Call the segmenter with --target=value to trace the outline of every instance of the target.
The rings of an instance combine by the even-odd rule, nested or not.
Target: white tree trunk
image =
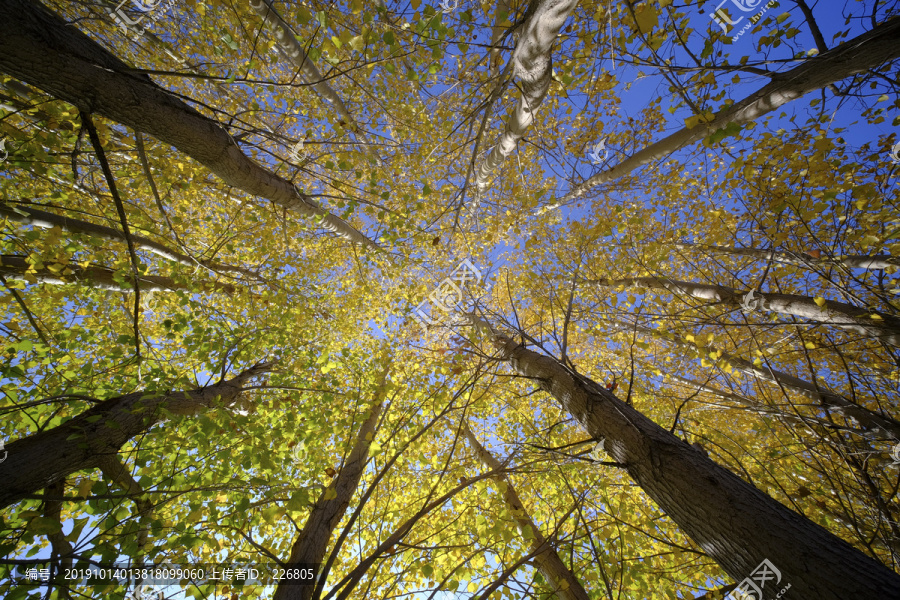
[[[577,5],[577,0],[542,0],[533,15],[528,19],[511,58],[514,64],[514,74],[518,79],[522,94],[516,107],[508,119],[504,130],[497,145],[492,148],[476,170],[475,182],[479,197],[487,188],[491,176],[511,153],[534,121],[535,112],[543,101],[550,86],[552,75],[552,63],[550,49],[567,17]]]
[[[555,201],[559,204],[578,198],[595,187],[623,176],[639,167],[662,159],[686,145],[698,141],[731,123],[744,124],[755,120],[804,95],[868,70],[900,56],[900,44],[897,39],[900,32],[900,20],[893,18],[874,27],[871,31],[845,42],[833,49],[818,56],[805,59],[800,65],[789,71],[772,74],[772,81],[758,91],[715,114],[712,122],[689,129],[684,128],[644,148],[612,168],[590,178],[582,184],[573,187],[572,191]]]
[[[57,226],[65,231],[88,234],[111,240],[126,241],[125,233],[117,229],[51,213],[26,206],[16,206],[16,211],[0,207],[0,217],[43,228],[51,228]],[[259,276],[249,269],[241,267],[222,264],[214,261],[204,260],[197,260],[178,251],[142,236],[132,233],[130,237],[136,247],[145,249],[161,257],[190,267],[203,266],[209,270],[221,273],[227,272],[240,274],[259,281]]]
[[[891,418],[879,414],[853,402],[841,395],[818,386],[793,375],[763,366],[757,366],[752,362],[709,346],[702,348],[677,336],[666,336],[648,328],[619,323],[619,327],[649,335],[704,354],[715,352],[718,356],[717,361],[721,361],[735,369],[752,376],[762,381],[766,381],[795,392],[818,403],[822,409],[828,410],[854,418],[873,440],[900,440],[900,423]]]
[[[29,274],[32,265],[23,256],[0,255],[0,274],[10,279],[31,282],[32,278],[38,282],[56,285],[70,284],[75,283],[98,289],[121,292],[134,291],[133,278],[130,272],[122,273],[122,279],[131,287],[123,287],[116,279],[114,270],[105,267],[95,266],[83,267],[70,263],[57,273],[48,270],[47,265]],[[153,292],[158,291],[162,292],[179,290],[191,292],[191,288],[168,277],[149,275],[143,275],[138,278],[138,285],[141,291]],[[235,290],[234,286],[226,283],[210,282],[201,282],[199,286],[204,291],[221,292],[231,295]]]
[[[365,146],[364,150],[371,156],[377,159],[377,154],[360,127],[348,110],[342,99],[337,93],[324,79],[295,36],[290,26],[273,7],[270,0],[250,0],[250,6],[270,28],[281,50],[294,66],[300,69],[301,75],[305,82],[310,84],[314,91],[333,106],[338,115],[341,126],[353,132]]]
[[[735,306],[754,306],[758,309],[797,317],[854,331],[900,347],[900,318],[880,311],[865,309],[838,301],[823,299],[821,307],[812,297],[791,294],[754,292],[753,297],[746,300],[749,291],[742,291],[725,286],[672,280],[662,277],[634,277],[610,280],[606,279],[582,281],[606,287],[638,287],[654,289],[665,289],[676,294],[682,294],[693,298]]]
[[[808,254],[796,254],[791,252],[767,250],[756,248],[747,248],[727,247],[712,245],[684,244],[676,244],[675,248],[682,249],[696,247],[705,251],[709,251],[755,258],[762,260],[804,267],[816,266],[827,267],[835,266],[850,269],[880,270],[893,266],[900,266],[900,257],[895,257],[889,254],[871,255],[828,256],[816,258]]]

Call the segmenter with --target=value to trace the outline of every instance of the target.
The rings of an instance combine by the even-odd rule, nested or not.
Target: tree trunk
[[[751,361],[729,354],[710,345],[702,349],[703,354],[716,352],[719,360],[736,369],[763,381],[767,381],[798,393],[817,402],[823,410],[835,412],[854,419],[864,428],[873,440],[900,440],[900,423],[889,417],[881,415],[862,406],[839,394],[819,387],[814,383],[803,380],[796,376],[767,367],[754,365]],[[622,324],[618,325],[633,330],[668,341],[677,345],[695,350],[701,350],[696,346],[676,336],[668,337],[648,328]]]
[[[301,76],[306,83],[310,84],[313,90],[322,98],[332,105],[339,116],[339,124],[350,131],[366,146],[363,150],[377,160],[377,154],[362,130],[349,111],[341,98],[322,76],[313,62],[308,56],[289,25],[273,7],[270,0],[250,0],[250,5],[252,9],[270,28],[280,48],[290,62],[300,70]]]
[[[225,183],[304,215],[322,218],[321,226],[351,241],[374,248],[378,246],[342,219],[329,213],[314,199],[298,190],[292,183],[276,175],[245,155],[230,134],[221,126],[156,84],[147,75],[135,75],[131,68],[76,28],[35,0],[3,0],[0,4],[0,69],[7,73],[75,106],[81,111],[98,114],[153,136],[185,153],[221,178]]]
[[[65,265],[57,274],[49,270],[46,265],[29,275],[28,270],[33,266],[23,256],[1,255],[0,260],[0,274],[13,279],[31,282],[32,277],[39,282],[58,285],[76,283],[99,289],[122,292],[133,291],[131,272],[124,272],[120,275],[127,287],[116,280],[115,271],[106,267],[95,266],[83,267],[72,264]],[[168,277],[160,276],[144,275],[139,277],[138,284],[142,291],[171,291],[180,290],[188,292],[193,291],[189,286],[179,283]],[[229,284],[213,282],[200,282],[200,288],[205,291],[223,292],[230,295],[234,293],[235,287]]]
[[[756,294],[747,299],[748,292],[724,286],[672,280],[662,277],[634,277],[610,280],[581,280],[586,283],[591,283],[606,287],[642,287],[654,289],[665,289],[677,294],[684,294],[700,300],[717,302],[734,306],[749,306],[836,326],[879,339],[896,346],[900,346],[900,318],[879,311],[864,309],[850,304],[826,299],[820,307],[812,297],[790,294],[774,293]]]
[[[900,598],[900,576],[811,521],[789,509],[711,460],[700,451],[673,435],[596,383],[571,371],[553,359],[530,351],[504,335],[494,332],[480,318],[472,319],[490,333],[502,356],[522,375],[533,379],[548,392],[597,440],[605,439],[605,449],[629,474],[671,519],[736,581],[740,582],[751,576],[765,559],[781,572],[780,582],[769,580],[762,590],[764,600],[772,600],[789,583],[791,596],[799,599],[842,600],[849,598]]]
[[[489,152],[476,171],[475,180],[477,191],[479,195],[486,189],[491,175],[513,151],[519,141],[534,121],[534,113],[543,101],[551,83],[552,67],[550,49],[567,17],[577,5],[577,0],[542,0],[534,13],[527,22],[511,59],[515,66],[514,75],[518,78],[521,97],[514,111],[509,117],[499,142]]]
[[[767,250],[756,248],[742,248],[695,244],[676,244],[675,248],[682,249],[694,247],[709,251],[755,258],[762,260],[804,267],[816,266],[827,267],[841,267],[849,270],[855,268],[869,270],[878,270],[885,269],[893,265],[900,266],[900,257],[895,257],[889,254],[871,255],[826,256],[818,258],[808,254],[797,254],[792,252]]]
[[[686,145],[696,142],[731,123],[744,124],[755,120],[804,95],[868,70],[900,56],[900,45],[897,40],[900,29],[900,19],[894,18],[877,25],[870,31],[844,43],[818,56],[805,59],[798,67],[782,73],[773,73],[771,82],[744,99],[716,113],[711,122],[688,129],[684,128],[644,148],[612,168],[590,178],[556,201],[560,204],[579,197],[598,185],[621,177],[641,166],[662,159]]]
[[[244,371],[235,377],[207,387],[191,390],[150,395],[143,392],[136,392],[103,401],[60,425],[7,444],[8,457],[0,466],[0,510],[44,488],[49,487],[73,473],[85,469],[97,467],[107,459],[116,455],[122,445],[166,418],[164,412],[188,417],[221,404],[229,406],[238,401],[244,383],[252,377],[268,372],[271,368],[270,363],[262,363]]]
[[[531,518],[520,499],[510,479],[506,476],[498,475],[494,479],[510,512],[514,516],[520,533],[530,530],[532,534],[529,544],[529,550],[534,552],[543,546],[547,549],[534,554],[534,560],[547,581],[554,587],[553,594],[560,600],[591,600],[580,581],[561,559],[553,546],[549,544],[536,524]],[[462,430],[477,457],[488,470],[495,471],[502,471],[502,465],[486,448],[481,445],[464,420]]]
[[[368,459],[368,452],[375,434],[385,397],[385,384],[390,365],[387,364],[381,374],[377,393],[378,397],[369,415],[360,428],[355,443],[334,484],[333,490],[336,496],[326,500],[327,488],[315,503],[302,530],[294,542],[289,560],[284,566],[289,569],[301,565],[322,564],[334,530],[345,513],[360,481]],[[272,600],[310,600],[316,585],[287,585],[281,584],[276,590]]]
[[[125,236],[123,232],[117,229],[47,212],[30,207],[17,205],[14,210],[0,207],[0,217],[43,228],[50,228],[57,226],[66,231],[97,236],[110,240],[125,241]],[[198,260],[145,237],[132,233],[130,237],[136,247],[142,248],[163,258],[191,267],[201,265],[212,271],[237,273],[259,281],[259,275],[248,269],[242,267],[227,265],[208,260]]]

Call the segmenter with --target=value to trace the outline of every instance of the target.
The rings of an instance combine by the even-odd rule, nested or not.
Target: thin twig
[[[17,290],[9,286],[5,278],[0,274],[0,280],[13,296],[22,309],[31,325],[44,344],[49,347],[49,343],[48,341],[40,329],[31,312],[20,295]]]
[[[87,128],[88,133],[115,203],[123,229],[130,257],[133,276],[133,284],[135,293],[133,327],[135,339],[136,358],[141,361],[139,325],[140,309],[139,264],[123,204],[116,188],[115,181],[95,127],[89,113],[80,112],[83,127]]]

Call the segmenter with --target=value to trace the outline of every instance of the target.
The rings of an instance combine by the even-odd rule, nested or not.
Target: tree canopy
[[[865,0],[725,0],[336,1],[304,0],[0,0],[0,442],[0,595],[11,600],[144,597],[315,600],[422,598],[694,599],[793,598],[900,597],[900,78],[900,2]],[[87,578],[85,570],[121,567],[255,565],[266,573],[314,565],[310,585],[185,577]]]

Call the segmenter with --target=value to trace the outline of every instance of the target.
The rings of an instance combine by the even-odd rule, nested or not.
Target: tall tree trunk
[[[767,366],[757,365],[748,360],[728,353],[711,346],[705,346],[700,354],[716,352],[719,361],[760,380],[769,382],[793,391],[818,403],[821,409],[854,418],[873,440],[900,440],[900,423],[890,417],[884,416],[854,402],[840,394],[821,388],[815,383],[809,382],[790,374],[773,369]],[[665,340],[679,346],[697,351],[701,350],[698,346],[676,336],[665,336],[649,328],[623,324],[619,326]]]
[[[549,544],[536,524],[531,518],[520,499],[509,477],[497,474],[494,479],[510,512],[514,516],[520,533],[530,530],[532,534],[528,547],[533,553],[542,547],[546,549],[535,554],[534,560],[547,581],[554,587],[553,594],[560,600],[591,600],[580,581],[561,559],[553,546]],[[502,471],[502,465],[486,448],[481,445],[464,420],[461,425],[462,430],[474,453],[486,468],[492,471]]]
[[[486,190],[491,176],[514,149],[534,120],[535,112],[543,101],[551,83],[552,67],[550,49],[567,17],[577,5],[577,0],[542,0],[533,15],[528,19],[511,59],[515,66],[514,74],[518,79],[521,96],[517,106],[509,117],[499,142],[489,152],[477,169],[474,176],[478,195]]]
[[[100,466],[105,460],[116,455],[122,445],[164,419],[166,414],[190,416],[215,407],[220,403],[230,407],[239,400],[243,384],[253,377],[266,373],[272,368],[270,363],[261,363],[244,371],[235,377],[204,388],[150,395],[144,392],[136,392],[103,401],[60,425],[15,441],[7,445],[8,457],[0,466],[0,510],[81,470]]]
[[[11,279],[29,281],[33,278],[39,282],[58,285],[76,283],[94,288],[120,292],[133,290],[131,272],[125,272],[120,275],[128,287],[124,287],[116,279],[114,270],[99,266],[82,267],[74,264],[65,265],[59,272],[50,271],[46,265],[32,273],[27,272],[33,266],[22,256],[1,255],[0,260],[0,274]],[[168,277],[148,275],[143,275],[138,278],[138,285],[142,291],[171,291],[180,290],[191,292],[191,288]],[[231,284],[212,282],[201,282],[199,288],[205,291],[223,292],[230,295],[236,290]]]
[[[653,289],[665,289],[676,294],[682,294],[698,299],[736,306],[748,306],[832,325],[864,334],[900,347],[900,318],[875,310],[870,310],[842,302],[824,299],[821,307],[812,297],[791,294],[773,293],[755,293],[747,299],[748,291],[742,291],[725,286],[672,280],[664,277],[632,277],[617,279],[583,280],[581,281],[607,287],[641,287]]]
[[[763,599],[772,600],[783,587],[790,583],[790,596],[800,599],[843,600],[850,598],[900,598],[900,576],[818,525],[789,509],[711,460],[700,451],[673,435],[596,383],[573,372],[552,358],[532,352],[506,336],[492,330],[484,321],[474,318],[475,322],[491,336],[502,357],[522,375],[532,379],[559,401],[563,408],[596,440],[605,439],[605,449],[672,520],[736,581],[740,582],[751,575],[764,560],[770,561],[782,574],[780,584],[770,579],[763,589]]]
[[[762,260],[804,267],[816,266],[825,267],[830,267],[834,266],[848,269],[883,270],[893,265],[900,266],[900,257],[896,257],[889,254],[869,255],[826,256],[815,257],[806,253],[801,254],[785,251],[768,250],[757,248],[744,248],[699,244],[675,244],[676,249],[697,248],[707,251],[750,257]]]
[[[376,402],[358,432],[355,443],[333,485],[334,498],[326,499],[327,495],[331,488],[325,490],[315,504],[302,530],[295,540],[290,557],[284,567],[290,568],[297,565],[322,564],[333,533],[348,507],[351,499],[357,489],[367,462],[369,449],[374,437],[386,394],[385,387],[387,374],[391,366],[387,363],[379,378]],[[287,585],[281,584],[276,590],[272,600],[310,600],[316,585]]]
[[[15,210],[0,207],[0,217],[43,228],[50,228],[57,226],[65,231],[92,235],[111,240],[126,241],[124,233],[117,229],[47,212],[26,206],[15,205]],[[143,236],[132,233],[130,237],[136,247],[145,249],[163,258],[191,267],[201,265],[212,271],[237,273],[259,281],[259,275],[248,269],[242,267],[227,265],[208,260],[198,260]]]
[[[556,201],[557,205],[579,197],[600,184],[617,179],[646,164],[662,159],[686,145],[696,142],[731,123],[744,124],[755,120],[802,96],[878,66],[900,56],[898,37],[900,30],[900,19],[895,18],[877,25],[870,31],[817,56],[805,59],[800,65],[788,71],[772,74],[772,81],[753,94],[716,113],[712,121],[704,125],[682,129],[642,149],[617,165],[590,178]]]
[[[359,125],[349,111],[341,98],[322,76],[299,42],[290,26],[273,7],[270,0],[250,0],[250,5],[252,9],[270,28],[281,50],[289,61],[300,70],[301,76],[319,96],[333,106],[339,117],[339,124],[353,133],[364,146],[363,150],[373,158],[378,160],[377,154]]]
[[[215,121],[205,116],[155,83],[147,75],[135,75],[130,67],[59,16],[35,0],[3,0],[0,4],[0,69],[7,73],[75,106],[84,112],[98,114],[153,136],[185,153],[221,178],[225,183],[304,215],[320,217],[323,227],[353,242],[377,248],[376,244],[342,219],[329,213],[314,199],[245,155],[230,134]]]

